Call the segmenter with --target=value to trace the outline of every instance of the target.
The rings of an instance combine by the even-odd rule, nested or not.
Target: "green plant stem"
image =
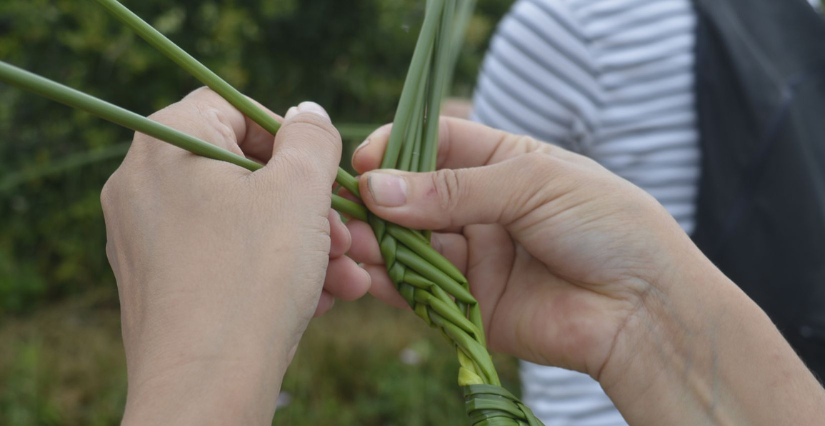
[[[441,104],[443,98],[452,48],[450,41],[452,33],[453,20],[455,9],[455,0],[446,0],[435,47],[433,54],[435,58],[432,66],[427,105],[427,119],[418,172],[425,172],[434,171],[436,167],[439,123]]]
[[[398,170],[411,171],[417,171],[418,162],[413,160],[415,152],[416,143],[412,142],[420,139],[422,130],[424,123],[425,97],[427,90],[427,74],[422,74],[419,84],[419,92],[417,93],[415,107],[413,111],[412,120],[408,126],[406,138],[403,144],[401,156],[398,165]],[[428,55],[425,69],[429,69],[431,61],[431,55]]]
[[[435,39],[443,9],[444,0],[429,0],[427,4],[425,17],[413,55],[399,102],[389,141],[381,165],[384,169],[397,167],[398,158],[407,130],[413,118],[412,110],[415,106],[417,95],[419,91],[419,85],[423,83],[421,76],[424,75],[428,61]]]
[[[0,61],[0,80],[74,108],[82,110],[122,126],[164,141],[201,156],[224,161],[243,167],[250,170],[255,170],[261,167],[258,163],[225,150],[132,112],[98,99],[76,90]]]
[[[79,168],[105,161],[118,158],[122,159],[126,154],[131,144],[130,142],[123,142],[99,150],[83,151],[66,156],[52,163],[32,166],[6,174],[0,181],[0,192],[8,191],[27,182],[75,170]],[[344,123],[335,125],[343,139],[348,141],[363,140],[381,125],[371,124],[362,124]]]
[[[339,168],[336,179],[337,182],[351,193],[360,199],[361,198],[360,193],[358,179],[350,175]]]
[[[454,74],[470,22],[472,19],[477,0],[457,0],[455,23],[453,29],[450,57],[450,64],[448,68],[445,86],[447,93],[452,89]]]
[[[115,0],[96,0],[119,20],[135,31],[139,36],[172,60],[197,79],[209,87],[233,105],[245,115],[260,125],[273,135],[280,129],[280,123],[269,115],[249,99],[216,74],[202,64],[130,10]]]
[[[274,136],[280,128],[281,124],[258,105],[240,92],[146,22],[116,0],[96,0],[119,20],[131,28],[142,38],[184,69],[194,77],[217,93],[245,115],[260,125]],[[352,176],[344,170],[339,168],[338,176]]]
[[[234,164],[254,172],[264,167],[260,164],[147,118],[117,106],[11,65],[0,61],[0,80],[7,83],[66,105],[89,113],[135,131],[145,134],[201,156]],[[367,213],[364,207],[333,194],[332,199],[333,208],[345,214],[367,221]]]

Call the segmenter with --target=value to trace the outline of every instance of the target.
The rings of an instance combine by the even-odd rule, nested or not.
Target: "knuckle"
[[[521,183],[535,189],[533,195],[544,194],[547,187],[562,188],[572,184],[577,186],[577,182],[581,177],[576,173],[571,175],[572,170],[556,157],[540,151],[538,151],[525,155],[522,159],[521,164],[516,165],[518,172],[522,176]]]
[[[532,137],[524,135],[518,135],[513,144],[516,150],[520,153],[529,154],[537,152],[541,152],[546,147],[551,145],[544,143],[542,143]]]
[[[519,169],[523,170],[530,173],[545,174],[551,169],[554,161],[553,157],[544,152],[538,151],[533,151],[521,157],[518,165]]]
[[[204,96],[220,96],[207,86],[202,86],[197,88],[185,96],[184,99],[186,100],[197,97]]]
[[[439,205],[442,210],[449,211],[453,210],[459,205],[462,193],[461,192],[463,187],[461,183],[461,179],[457,171],[449,169],[443,169],[436,172],[432,175],[433,182],[432,182]]]
[[[541,151],[543,145],[546,145],[529,136],[513,134],[502,131],[488,160],[487,163],[496,163],[526,155],[537,151]]]
[[[115,185],[114,180],[116,174],[113,174],[105,183],[101,191],[100,198],[100,202],[105,214],[105,212],[110,209],[110,206],[113,202],[114,193],[115,189],[112,187]]]
[[[213,129],[222,140],[229,143],[237,143],[236,136],[229,119],[224,112],[217,108],[196,103],[198,112]]]

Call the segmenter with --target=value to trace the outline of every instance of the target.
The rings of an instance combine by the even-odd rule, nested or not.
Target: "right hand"
[[[589,159],[528,137],[512,135],[463,120],[441,119],[437,172],[419,174],[377,169],[387,143],[390,125],[377,130],[354,154],[353,165],[362,174],[360,191],[367,207],[382,218],[411,228],[439,230],[433,234],[433,244],[466,275],[481,306],[491,348],[534,362],[577,370],[599,379],[615,348],[625,335],[644,328],[652,307],[658,307],[669,291],[662,277],[674,274],[681,260],[704,258],[664,208],[643,191]],[[350,256],[365,264],[372,277],[372,294],[398,307],[405,306],[385,271],[378,246],[369,225],[354,220],[348,224],[354,240]]]

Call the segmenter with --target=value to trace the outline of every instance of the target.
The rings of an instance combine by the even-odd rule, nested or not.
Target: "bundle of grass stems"
[[[461,272],[429,245],[429,231],[411,230],[383,220],[372,214],[363,205],[332,194],[332,207],[343,214],[371,225],[379,242],[389,275],[404,299],[427,324],[439,330],[455,349],[460,363],[457,383],[464,388],[466,412],[473,426],[536,426],[542,424],[531,411],[501,385],[486,344],[480,308]],[[440,104],[444,93],[450,82],[464,28],[472,12],[475,0],[428,0],[424,19],[400,99],[390,137],[381,167],[417,172],[434,171],[436,166]],[[111,104],[0,61],[0,80],[161,140],[201,156],[228,162],[253,171],[264,167],[255,162]],[[96,0],[105,8],[149,43],[273,135],[279,130],[281,124],[246,97],[116,0]],[[336,182],[354,196],[360,198],[357,179],[339,167]]]

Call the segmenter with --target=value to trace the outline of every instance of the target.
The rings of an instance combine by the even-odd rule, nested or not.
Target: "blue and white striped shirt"
[[[595,159],[610,170],[649,192],[663,204],[687,232],[692,232],[700,166],[693,72],[696,16],[690,0],[519,0],[499,25],[484,62],[476,89],[472,119],[494,127],[557,144]],[[522,363],[522,376],[525,401],[548,426],[609,426],[626,424],[597,383],[585,375],[564,370]]]

